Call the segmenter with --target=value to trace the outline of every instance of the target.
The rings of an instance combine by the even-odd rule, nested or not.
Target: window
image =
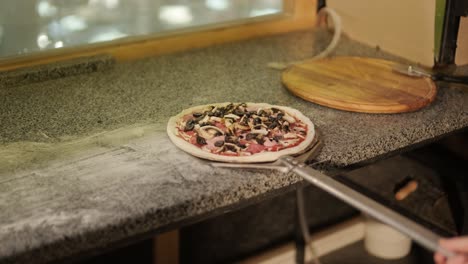
[[[0,1],[0,60],[7,58],[18,57],[46,50],[54,50],[66,47],[74,47],[107,42],[118,39],[122,40],[140,38],[144,36],[165,35],[177,32],[193,30],[216,25],[269,17],[281,14],[284,10],[284,0],[278,0],[23,0],[19,1],[9,0]]]
[[[18,1],[6,0],[0,2],[0,72],[76,58],[104,54],[111,55],[117,62],[130,60],[240,40],[274,34],[310,29],[315,25],[317,0],[24,0]],[[178,24],[170,24],[167,20],[173,19],[174,11],[179,14]]]

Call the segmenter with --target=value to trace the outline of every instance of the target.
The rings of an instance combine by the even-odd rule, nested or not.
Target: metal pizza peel
[[[440,253],[448,258],[454,257],[455,253],[439,246],[438,242],[441,238],[440,236],[425,227],[377,202],[329,176],[307,165],[307,161],[315,158],[321,150],[322,142],[318,137],[318,132],[316,136],[308,150],[296,157],[288,156],[282,156],[276,161],[271,163],[245,164],[210,162],[211,166],[219,168],[256,169],[263,169],[276,170],[286,174],[292,172],[300,176],[310,183],[370,216],[392,227],[406,235],[419,244],[429,250]]]

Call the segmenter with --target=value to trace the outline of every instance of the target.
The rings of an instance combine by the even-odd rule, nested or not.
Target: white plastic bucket
[[[366,250],[371,254],[377,257],[385,259],[396,259],[401,258],[409,254],[411,247],[411,239],[393,228],[389,226],[370,218],[367,218],[366,222],[364,242]]]

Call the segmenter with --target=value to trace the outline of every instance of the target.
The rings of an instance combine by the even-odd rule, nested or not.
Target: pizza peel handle
[[[389,225],[410,237],[421,245],[432,251],[441,253],[448,258],[455,256],[454,253],[439,246],[438,243],[440,237],[428,229],[380,204],[345,185],[299,162],[291,157],[288,156],[278,159],[292,171],[314,185],[336,197],[382,222]]]

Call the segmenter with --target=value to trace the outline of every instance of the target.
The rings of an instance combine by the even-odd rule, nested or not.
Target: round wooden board
[[[392,71],[393,62],[379,59],[356,57],[335,57],[318,60],[308,61],[292,66],[283,72],[282,81],[293,94],[306,100],[329,107],[348,111],[372,113],[396,113],[414,111],[426,106],[434,100],[437,92],[436,86],[430,78],[418,78],[406,76]]]

